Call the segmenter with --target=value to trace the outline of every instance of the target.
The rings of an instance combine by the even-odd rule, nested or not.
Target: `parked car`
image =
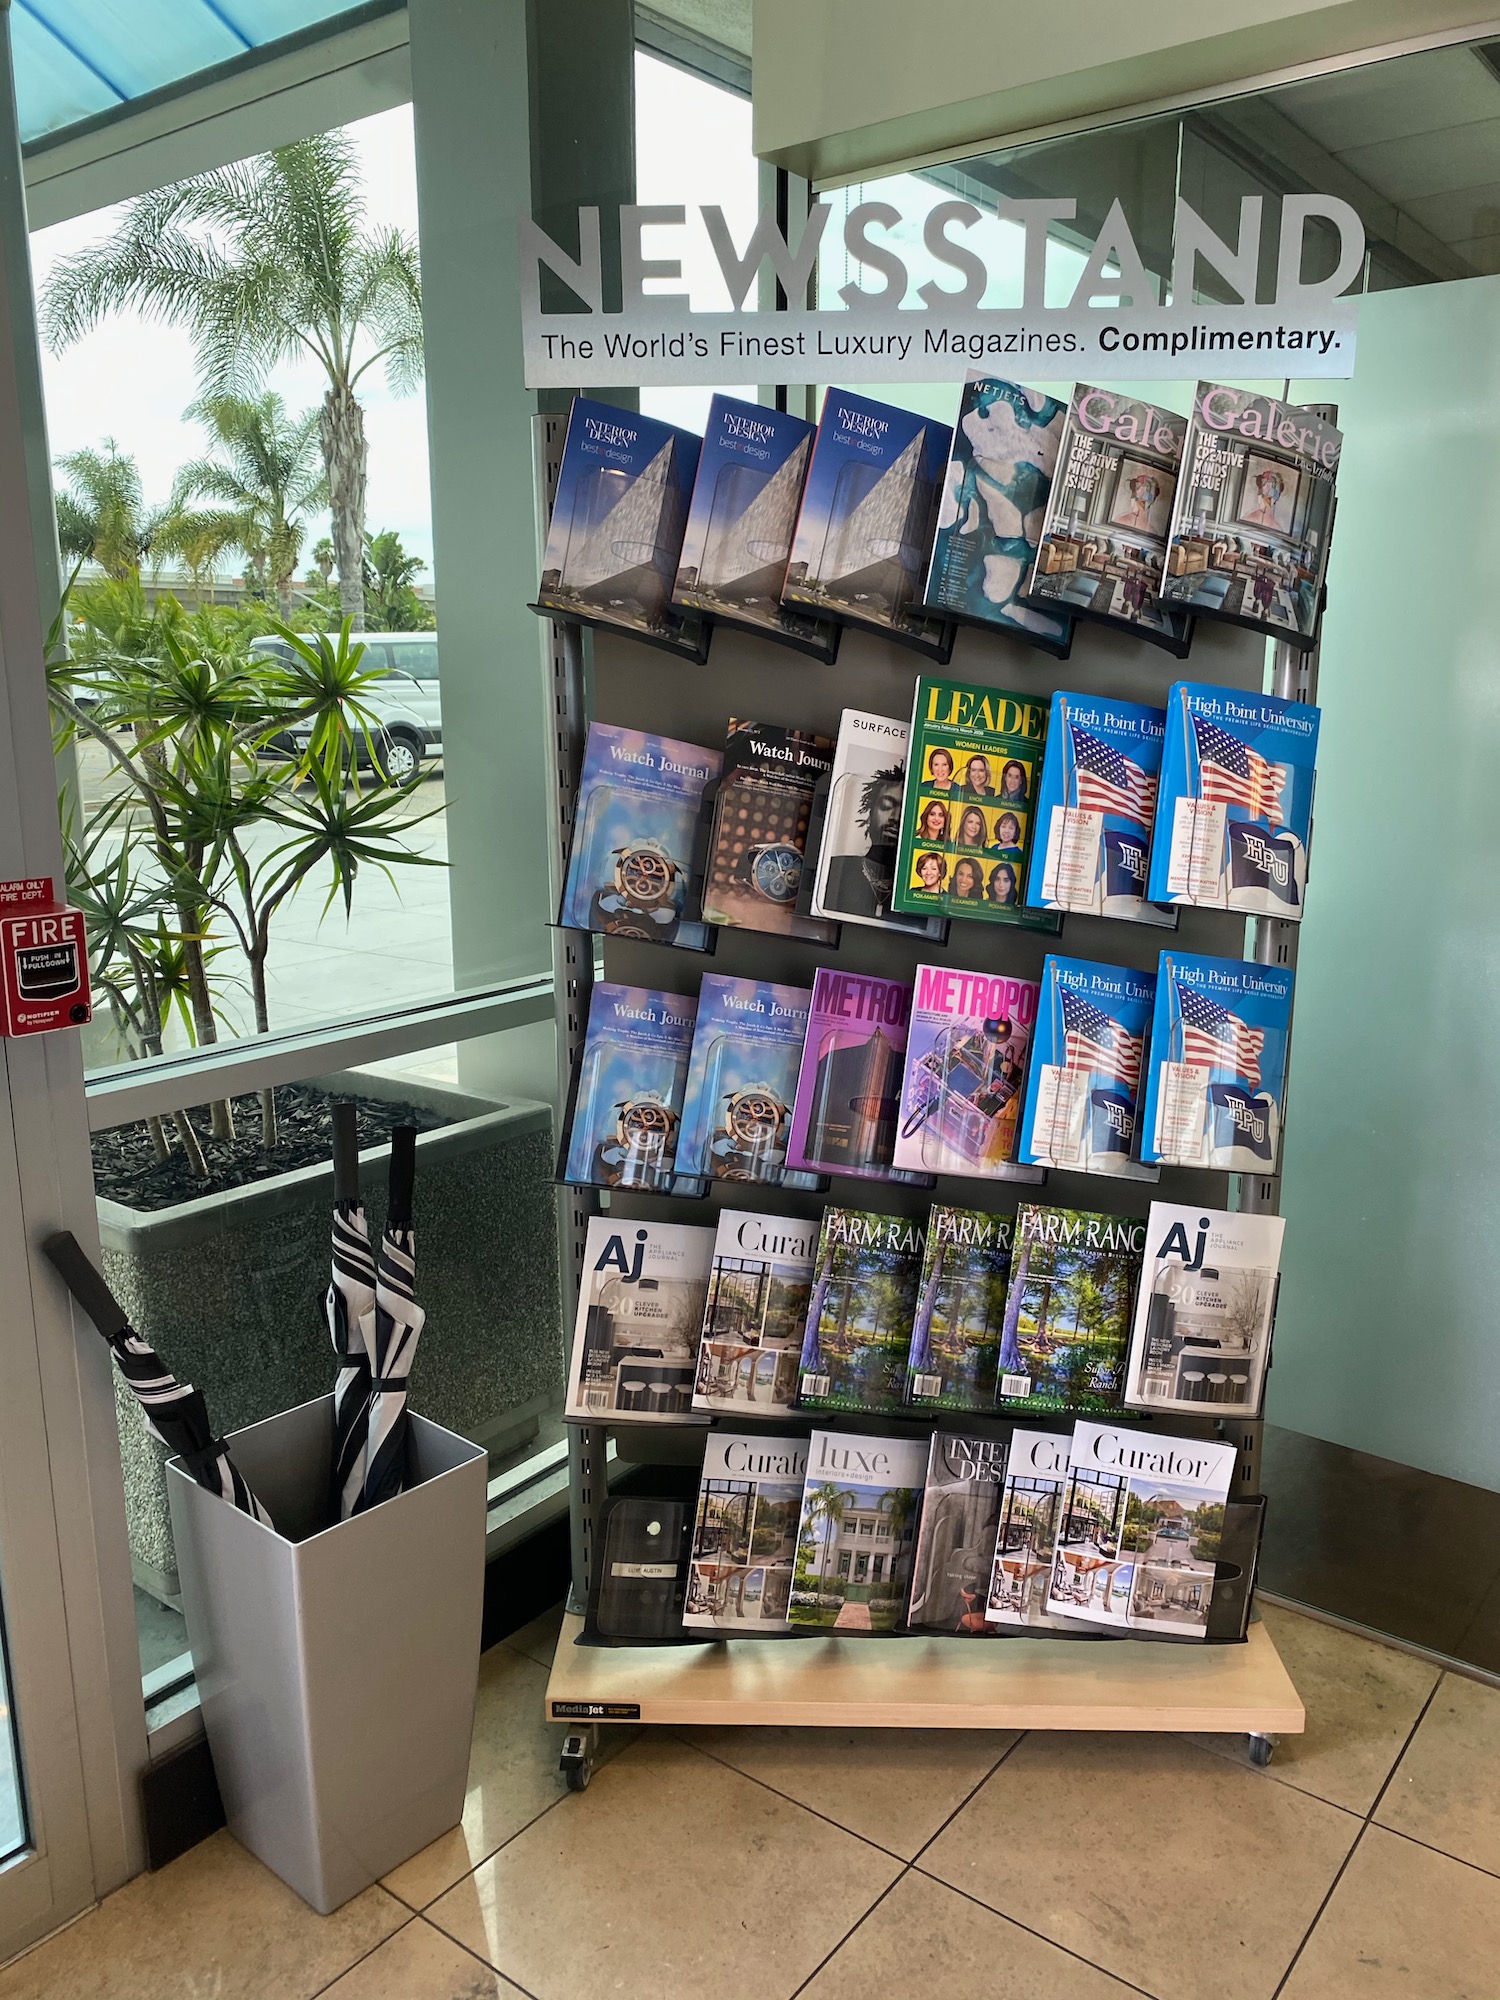
[[[438,637],[435,631],[418,632],[373,632],[353,635],[366,648],[361,666],[382,676],[364,700],[379,726],[374,755],[381,771],[393,784],[408,785],[419,781],[424,761],[440,756],[442,744]],[[274,748],[295,752],[305,748],[311,734],[311,725],[300,725],[272,740]],[[251,653],[286,657],[290,652],[285,642],[272,636],[253,640]],[[357,761],[362,767],[371,764],[370,748],[362,736],[357,749]]]

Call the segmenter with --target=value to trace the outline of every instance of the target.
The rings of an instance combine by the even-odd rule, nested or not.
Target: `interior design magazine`
[[[952,644],[951,625],[921,609],[921,597],[935,525],[938,497],[950,446],[949,428],[908,411],[830,387],[826,392],[782,594],[789,604],[859,622],[946,660]]]
[[[1125,1405],[1149,1410],[1254,1417],[1259,1410],[1273,1323],[1284,1221],[1280,1216],[1153,1203],[1148,1217],[1145,1264],[1133,1321],[1125,1393]]]
[[[1195,388],[1172,518],[1163,596],[1174,609],[1237,623],[1308,648],[1316,642],[1343,434],[1312,412],[1245,389],[1200,381]]]
[[[1047,1612],[1047,1594],[1068,1470],[1070,1435],[1017,1427],[1012,1431],[1002,1490],[986,1616],[988,1623],[1055,1630],[1068,1622]]]
[[[1278,1156],[1294,980],[1291,969],[1246,961],[1163,952],[1160,957],[1142,1116],[1141,1149],[1145,1161],[1262,1174],[1274,1173]]]
[[[922,1226],[908,1218],[829,1206],[823,1215],[801,1353],[796,1401],[798,1408],[900,1414],[903,1405],[905,1373],[924,1246]]]
[[[1057,933],[1061,917],[1023,907],[1035,822],[1035,788],[1042,760],[1048,712],[1044,701],[994,688],[922,676],[916,683],[895,885],[895,908],[915,915],[960,917]]]
[[[1219,1543],[1236,1460],[1235,1445],[1185,1439],[1080,1421],[1074,1425],[1067,1487],[1049,1584],[1048,1609],[1055,1614],[1095,1624],[1202,1639],[1206,1632]]]
[[[565,927],[704,950],[710,940],[706,925],[683,919],[690,900],[692,858],[704,789],[721,774],[720,751],[595,721],[589,728],[576,804],[573,839],[559,921]]]
[[[792,1627],[831,1629],[842,1633],[889,1632],[899,1622],[905,1599],[928,1450],[926,1439],[889,1438],[814,1430],[811,1434],[799,1525],[789,1620]]]
[[[789,1174],[786,1165],[791,1112],[811,1000],[809,989],[707,972],[701,980],[675,1160],[675,1193],[704,1193],[712,1182],[755,1182],[817,1188],[818,1176]]]
[[[693,997],[599,981],[593,987],[584,1044],[578,1063],[562,1177],[569,1183],[662,1192],[671,1187],[696,1006]]]
[[[1026,595],[1033,605],[1129,630],[1184,657],[1192,627],[1184,611],[1163,601],[1160,594],[1186,424],[1184,417],[1121,392],[1079,383],[1073,391]]]
[[[1053,695],[1037,801],[1036,835],[1031,854],[1026,897],[1031,905],[1172,927],[1176,916],[1147,901],[1148,869],[1161,766],[1166,712],[1154,707],[1107,698],[1059,691]]]
[[[567,1391],[566,1414],[596,1420],[689,1421],[703,1310],[714,1245],[714,1230],[705,1227],[593,1217],[588,1224]]]
[[[1146,1226],[1143,1218],[1024,1203],[1017,1208],[998,1371],[998,1402],[1004,1409],[1102,1411],[1121,1408],[1130,1328],[1145,1246]]]
[[[907,1393],[909,1404],[920,1409],[991,1411],[995,1405],[997,1370],[1010,1265],[1013,1218],[935,1202],[929,1212],[924,1256],[908,1360]]]
[[[986,1614],[1006,1457],[1006,1441],[969,1437],[938,1430],[931,1439],[906,1617],[908,1626],[967,1636],[990,1636]]]
[[[993,628],[1066,658],[1072,639],[1072,618],[1029,605],[1023,598],[1035,562],[1042,519],[1051,488],[1067,406],[1042,392],[999,378],[971,373],[964,384],[941,496],[936,536],[924,595],[928,607],[956,621]]]
[[[907,720],[847,709],[842,714],[831,773],[824,798],[817,862],[808,906],[813,915],[905,932],[941,942],[946,932],[945,918],[898,913],[893,898],[910,726]]]
[[[543,559],[538,607],[588,622],[618,625],[653,638],[682,639],[684,627],[669,606],[701,442],[697,435],[651,418],[579,396],[573,399]]]
[[[692,1532],[691,1552],[682,1622],[685,1627],[741,1632],[786,1631],[808,1450],[806,1439],[714,1430],[705,1441],[705,1455]]]
[[[1162,773],[1150,867],[1149,894],[1160,902],[1222,908],[1300,922],[1303,912],[1311,828],[1320,709],[1309,705],[1216,685],[1181,682],[1169,690]]]
[[[913,988],[909,982],[821,967],[815,975],[805,1043],[802,1049],[787,1157],[789,1167],[875,1180],[912,1179],[893,1165]]]
[[[729,1415],[776,1417],[792,1410],[819,1233],[818,1222],[724,1207],[719,1214],[703,1320],[693,1401],[694,1409]]]
[[[672,594],[673,604],[777,637],[826,660],[836,651],[839,626],[782,603],[781,596],[816,427],[789,412],[716,394],[711,400]]]
[[[1049,955],[1045,958],[1022,1116],[1019,1157],[1030,1164],[1140,1179],[1156,1179],[1160,1170],[1142,1166],[1136,1141],[1139,1093],[1156,986],[1154,973]]]
[[[896,1166],[911,1171],[1037,1183],[1043,1178],[1042,1169],[1015,1163],[1019,1116],[1039,993],[1037,982],[940,966],[918,965],[907,1049],[900,1122],[893,1158]]]
[[[829,738],[778,725],[732,719],[727,737],[721,782],[714,800],[702,895],[704,921],[770,932],[828,945],[837,943],[838,927],[827,920],[800,914],[796,907],[803,870],[813,794],[820,778],[831,768],[833,744]]]

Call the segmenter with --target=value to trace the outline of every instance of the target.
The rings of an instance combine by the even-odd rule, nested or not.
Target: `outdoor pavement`
[[[465,1822],[335,1915],[321,1920],[222,1832],[157,1875],[140,1879],[0,1975],[0,2000],[518,2000],[792,2000],[900,2000],[934,1992],[1019,2000],[1487,2000],[1500,1989],[1500,1692],[1312,1620],[1267,1608],[1266,1619],[1309,1711],[1307,1736],[1283,1740],[1268,1771],[1249,1766],[1243,1738],[748,1729],[615,1731],[587,1792],[567,1794],[555,1773],[561,1729],[540,1719],[556,1613],[485,1655]]]

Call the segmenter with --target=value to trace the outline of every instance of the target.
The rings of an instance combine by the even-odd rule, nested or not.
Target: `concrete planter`
[[[560,1390],[563,1368],[552,1173],[554,1162],[550,1106],[528,1101],[497,1102],[411,1080],[346,1072],[307,1080],[329,1091],[431,1107],[457,1122],[418,1136],[416,1206],[419,1297],[428,1314],[411,1379],[411,1408],[490,1451],[511,1449],[535,1429],[538,1413]],[[146,1213],[103,1199],[98,1202],[105,1276],[134,1323],[178,1375],[200,1388],[221,1436],[329,1392],[334,1366],[320,1305],[328,1280],[332,1161],[170,1208]],[[155,1596],[176,1602],[178,1583],[164,1471],[165,1453],[146,1435],[135,1399],[116,1380],[127,1512],[135,1580]],[[371,1240],[377,1240],[384,1219],[383,1148],[362,1154]]]

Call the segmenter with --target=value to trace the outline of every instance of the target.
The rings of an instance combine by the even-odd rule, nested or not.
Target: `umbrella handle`
[[[336,1101],[331,1108],[333,1142],[334,1202],[357,1204],[360,1196],[359,1179],[359,1154],[356,1107],[351,1101]]]
[[[103,1278],[71,1233],[66,1231],[47,1237],[41,1247],[62,1278],[70,1293],[107,1340],[129,1329],[129,1320]]]
[[[386,1226],[388,1230],[409,1229],[412,1225],[413,1196],[415,1165],[416,1128],[402,1124],[392,1130]]]

